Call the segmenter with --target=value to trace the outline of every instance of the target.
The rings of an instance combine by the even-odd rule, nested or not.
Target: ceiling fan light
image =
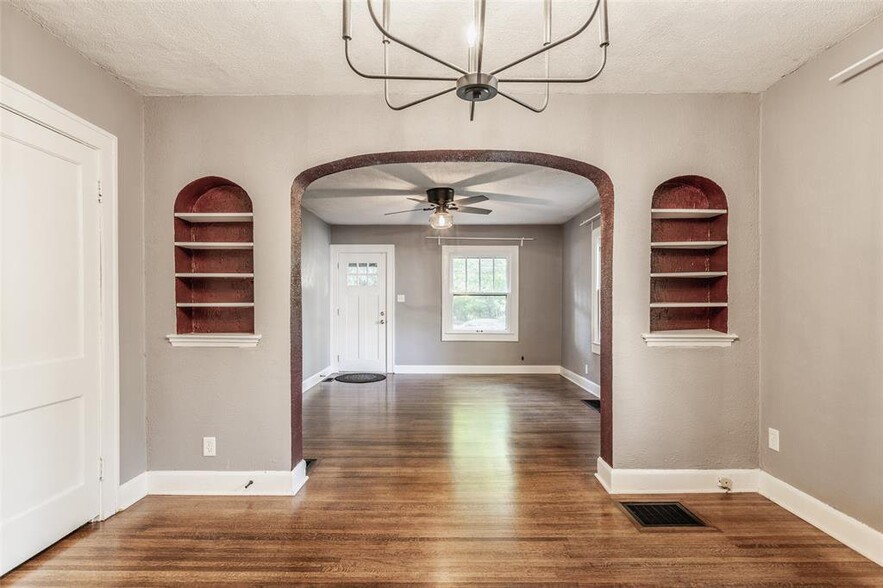
[[[432,214],[429,220],[430,225],[433,229],[442,230],[448,229],[453,226],[452,215],[448,212],[439,211]]]

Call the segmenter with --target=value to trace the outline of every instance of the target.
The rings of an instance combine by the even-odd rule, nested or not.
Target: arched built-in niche
[[[668,180],[657,187],[653,195],[651,210],[651,246],[650,333],[643,335],[649,345],[729,345],[736,337],[728,333],[728,204],[723,190],[715,182],[700,176],[682,176]]]
[[[176,198],[174,210],[175,291],[177,322],[177,335],[169,335],[169,341],[176,346],[255,346],[260,337],[254,334],[254,288],[253,219],[252,202],[245,190],[233,182],[222,177],[210,176],[193,181],[182,189]]]

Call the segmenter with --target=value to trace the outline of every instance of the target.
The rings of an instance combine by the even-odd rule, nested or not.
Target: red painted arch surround
[[[536,152],[497,150],[426,150],[373,153],[354,156],[322,164],[303,171],[295,179],[291,188],[291,225],[292,229],[290,290],[291,302],[290,328],[291,348],[291,448],[292,469],[303,457],[302,394],[302,332],[301,249],[302,234],[301,199],[308,186],[318,178],[347,170],[385,164],[439,162],[495,162],[528,164],[566,171],[584,177],[595,185],[600,195],[602,252],[601,275],[601,360],[600,368],[601,406],[601,456],[609,465],[613,465],[612,307],[613,265],[614,195],[613,185],[608,175],[599,168],[578,160]]]

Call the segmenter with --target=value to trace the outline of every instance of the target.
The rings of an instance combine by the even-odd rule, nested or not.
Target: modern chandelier
[[[389,29],[390,0],[382,0],[382,20],[378,18],[372,0],[366,0],[371,19],[381,34],[383,49],[383,73],[366,73],[357,68],[352,62],[349,44],[352,39],[351,12],[351,0],[343,0],[342,37],[345,43],[345,54],[348,65],[355,73],[364,78],[384,80],[384,97],[387,105],[391,110],[400,111],[452,92],[462,99],[470,103],[470,120],[474,119],[475,103],[489,100],[499,95],[529,110],[539,113],[544,111],[549,103],[549,84],[580,84],[590,82],[598,77],[606,66],[609,41],[607,14],[607,0],[596,0],[587,20],[573,32],[552,42],[552,0],[544,0],[543,43],[541,47],[515,60],[490,70],[483,61],[485,26],[486,0],[473,0],[473,19],[467,35],[468,55],[467,64],[465,68],[438,57],[391,33]],[[597,17],[599,21],[599,46],[602,54],[600,68],[586,77],[571,78],[549,77],[549,54],[550,50],[570,41],[583,33]],[[389,73],[389,46],[391,42],[400,45],[453,71],[456,75],[436,76]],[[453,86],[413,101],[397,105],[390,100],[389,81],[432,81],[453,83]],[[499,89],[501,84],[545,84],[545,96],[540,106],[533,106]],[[540,55],[545,55],[545,78],[512,77],[501,77],[500,73]]]

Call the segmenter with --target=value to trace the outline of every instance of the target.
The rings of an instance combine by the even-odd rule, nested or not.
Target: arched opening
[[[302,343],[301,238],[302,234],[301,201],[308,186],[317,179],[331,174],[358,168],[385,164],[435,162],[490,162],[530,164],[569,172],[583,177],[595,185],[600,198],[602,254],[601,263],[601,355],[600,376],[601,398],[601,456],[607,464],[613,466],[613,392],[612,369],[612,271],[614,216],[614,195],[612,182],[605,172],[590,164],[573,159],[535,152],[492,150],[431,150],[377,153],[355,156],[319,165],[304,171],[295,178],[291,190],[291,223],[292,229],[290,286],[291,306],[290,331],[291,355],[291,455],[293,468],[303,457],[303,448]]]

